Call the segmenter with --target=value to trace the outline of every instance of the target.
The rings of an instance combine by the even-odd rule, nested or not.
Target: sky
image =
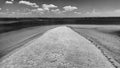
[[[120,16],[120,0],[0,0],[0,17],[107,17],[112,16],[110,17],[116,16]]]

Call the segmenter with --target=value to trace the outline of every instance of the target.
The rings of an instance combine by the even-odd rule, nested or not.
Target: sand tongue
[[[62,27],[59,27],[52,29],[48,31],[42,36],[32,41],[31,41],[25,45],[25,47],[20,49],[11,55],[7,58],[2,61],[0,65],[0,68],[114,68],[110,62],[108,61],[106,57],[104,57],[104,56],[99,49],[89,41],[69,28],[65,26],[60,26]]]

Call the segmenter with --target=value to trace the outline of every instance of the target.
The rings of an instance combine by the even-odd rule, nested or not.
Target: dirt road
[[[0,67],[1,65],[1,68],[20,68],[39,68],[37,67],[44,68],[78,68],[115,68],[113,64],[110,62],[109,61],[103,54],[95,45],[85,38],[69,28],[65,26],[60,26],[62,27],[59,27],[52,29],[48,31],[40,37],[37,38],[32,41],[28,42],[30,43],[25,44],[25,47],[17,51],[1,62]]]

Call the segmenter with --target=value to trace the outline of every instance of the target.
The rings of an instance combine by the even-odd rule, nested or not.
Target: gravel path
[[[1,68],[115,68],[101,52],[95,45],[85,38],[72,30],[69,28],[65,26],[61,26],[50,30],[46,32],[43,36],[37,38],[30,42],[24,45],[27,46],[17,51],[13,54],[1,62],[0,65]]]

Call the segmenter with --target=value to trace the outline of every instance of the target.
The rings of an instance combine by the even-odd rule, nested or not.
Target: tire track
[[[104,49],[98,46],[98,44],[101,45],[103,44],[97,43],[99,42],[95,39],[91,37],[89,38],[85,38],[87,39],[97,47],[101,52],[108,60],[115,68],[119,68],[118,67],[115,63],[115,61],[111,58],[113,57],[108,56],[104,51]],[[95,40],[96,40],[96,41],[95,42]]]

